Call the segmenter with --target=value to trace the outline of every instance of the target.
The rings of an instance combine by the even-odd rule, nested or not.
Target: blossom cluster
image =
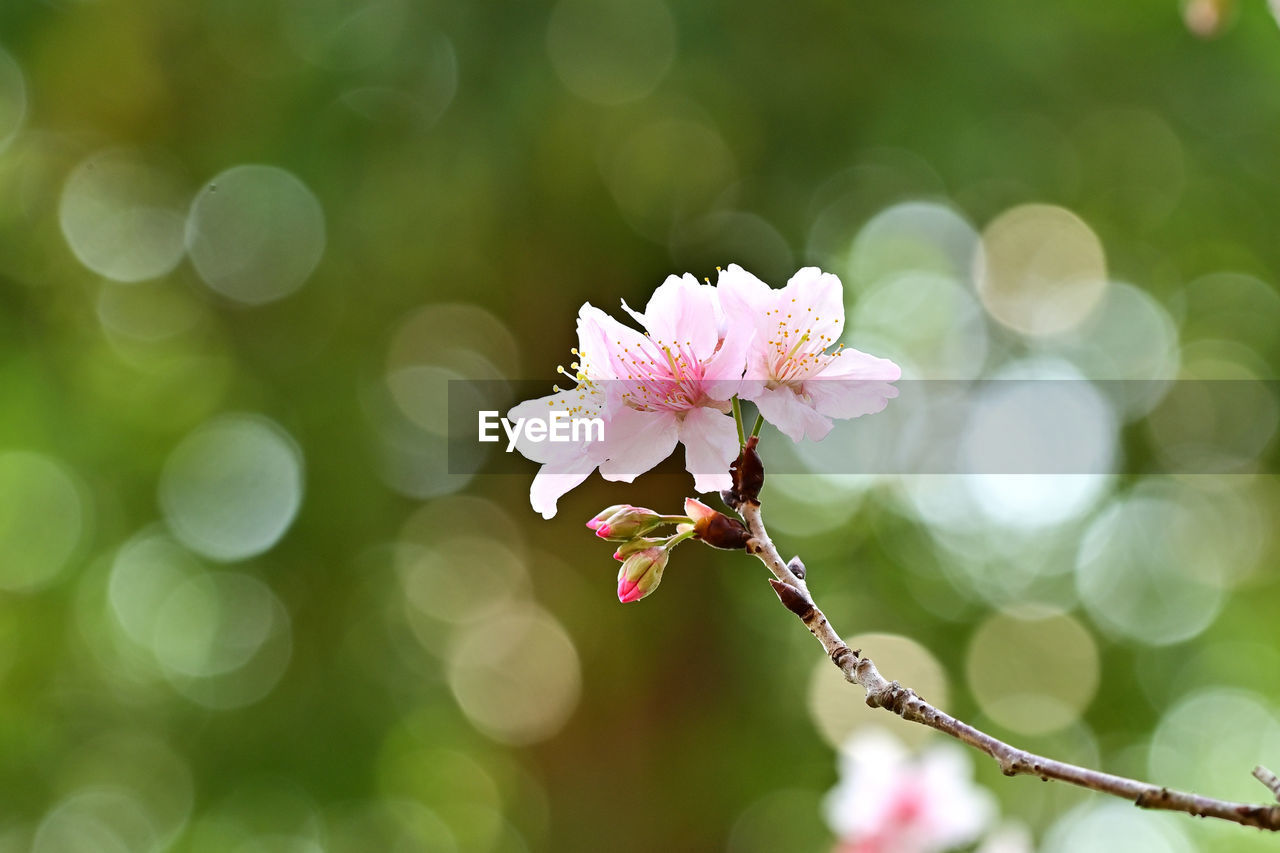
[[[730,488],[729,466],[740,451],[738,428],[731,413],[734,397],[754,402],[761,416],[795,441],[821,439],[832,429],[832,418],[850,418],[880,411],[898,391],[890,384],[901,376],[897,364],[838,344],[844,323],[843,287],[837,277],[811,266],[798,271],[783,288],[776,290],[735,264],[720,271],[716,284],[698,282],[692,275],[670,276],[656,289],[642,313],[621,305],[644,331],[628,326],[588,303],[578,311],[576,361],[563,373],[574,381],[574,387],[519,404],[507,416],[513,419],[545,416],[549,409],[604,421],[603,440],[578,443],[543,443],[517,439],[516,450],[541,465],[529,492],[532,507],[548,519],[555,515],[559,498],[598,469],[605,480],[630,482],[684,445],[686,466],[699,493]]]

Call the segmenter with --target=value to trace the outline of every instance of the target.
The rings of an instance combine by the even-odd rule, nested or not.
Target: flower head
[[[636,331],[588,303],[582,306],[577,320],[578,346],[572,351],[577,360],[560,371],[575,381],[576,387],[517,405],[508,414],[508,419],[546,417],[549,410],[603,421],[604,440],[587,442],[539,443],[524,437],[516,441],[516,450],[542,465],[531,486],[530,501],[547,519],[555,515],[558,499],[598,468],[604,479],[629,482],[668,457],[679,443],[685,445],[687,469],[695,476],[695,489],[706,492],[730,487],[728,468],[738,452],[735,423],[728,413],[743,372],[752,329],[731,327],[719,303],[716,288],[688,276],[670,276],[652,295],[643,314],[623,306],[645,331]]]
[[[841,750],[841,779],[823,803],[829,824],[840,839],[838,853],[940,853],[977,842],[996,814],[993,795],[973,781],[971,759],[960,747],[949,743],[936,745],[913,757],[895,737],[880,729],[865,729],[849,740]]]
[[[696,491],[705,492],[729,487],[728,467],[738,452],[735,423],[728,413],[741,380],[752,329],[729,325],[719,302],[716,288],[688,276],[669,276],[650,299],[643,314],[623,307],[645,330],[642,334],[587,304],[581,314],[603,356],[602,370],[608,397],[607,459],[599,466],[604,479],[629,482],[671,454],[678,443],[685,445],[687,469],[694,475]]]
[[[823,438],[832,428],[831,418],[850,418],[880,411],[898,391],[889,384],[901,377],[897,364],[838,344],[844,322],[843,288],[838,278],[813,266],[799,270],[782,289],[774,289],[735,264],[722,271],[717,285],[729,325],[754,329],[740,396],[755,402],[764,418],[795,440]]]

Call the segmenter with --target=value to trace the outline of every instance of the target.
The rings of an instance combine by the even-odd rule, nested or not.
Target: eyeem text
[[[514,422],[504,417],[500,418],[497,410],[480,410],[478,414],[478,441],[483,442],[496,442],[501,439],[496,429],[500,426],[509,440],[505,451],[511,453],[522,436],[528,441],[539,443],[544,441],[555,442],[604,441],[604,421],[600,418],[571,417],[566,411],[551,411],[548,418],[518,418]]]

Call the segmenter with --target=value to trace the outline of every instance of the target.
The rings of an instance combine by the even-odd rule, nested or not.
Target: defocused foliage
[[[332,0],[5,0],[0,18],[0,851],[825,850],[832,843],[817,806],[836,776],[833,743],[870,714],[776,601],[753,561],[685,546],[654,597],[624,608],[613,597],[616,563],[580,523],[620,500],[674,512],[692,485],[684,474],[650,475],[632,487],[590,480],[546,523],[527,508],[528,476],[447,474],[444,429],[447,379],[556,379],[581,302],[641,304],[664,275],[738,262],[778,285],[800,264],[820,264],[846,280],[852,345],[895,358],[914,377],[1273,378],[1280,359],[1280,163],[1280,29],[1262,4],[1083,1],[1069,4],[566,0],[553,4]],[[1067,478],[1051,481],[831,478],[795,472],[767,484],[774,536],[804,557],[827,613],[894,678],[1028,748],[1221,796],[1263,800],[1252,763],[1280,764],[1277,487],[1271,476]],[[1263,850],[1261,835],[1160,814],[1113,822],[1090,796],[979,765],[1005,812],[1060,849]],[[1103,398],[1102,452],[1139,461],[1184,453],[1193,412],[1243,473],[1266,468],[1277,403]],[[765,462],[799,472],[859,446],[857,421],[797,462],[786,438],[765,431]]]

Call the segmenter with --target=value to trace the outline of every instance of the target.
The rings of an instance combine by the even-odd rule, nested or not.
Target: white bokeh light
[[[1100,668],[1097,646],[1089,632],[1070,615],[1047,608],[1024,606],[993,614],[976,629],[966,657],[967,679],[983,712],[1000,725],[1024,735],[1042,735],[1063,729],[1078,720],[1098,689]]]
[[[1130,284],[1112,282],[1096,308],[1075,328],[1064,334],[1039,340],[1043,351],[1069,360],[1089,380],[1120,380],[1099,383],[1098,388],[1128,420],[1146,414],[1156,404],[1178,372],[1179,362],[1178,330],[1170,312],[1147,292]]]
[[[988,224],[982,235],[984,251],[975,257],[974,274],[980,297],[991,316],[1008,327],[1031,337],[1063,333],[1080,323],[1102,298],[1108,284],[1105,254],[1098,238],[1084,221],[1064,208],[1041,204],[1030,204],[1012,208]]]
[[[195,703],[217,710],[244,707],[262,698],[275,686],[287,667],[292,651],[290,619],[282,603],[264,583],[250,575],[232,572],[207,572],[193,577],[178,585],[158,607],[150,647],[166,678],[177,691]]]
[[[856,348],[895,360],[909,379],[972,379],[980,374],[989,351],[985,316],[972,291],[950,276],[927,272],[905,272],[886,276],[866,288],[847,309],[851,317],[851,330],[847,337]]]
[[[1223,586],[1230,574],[1230,552],[1219,547],[1212,517],[1201,511],[1197,501],[1171,481],[1147,481],[1115,500],[1093,522],[1083,538],[1077,558],[1076,584],[1081,600],[1092,617],[1109,633],[1150,645],[1165,645],[1190,639],[1205,630],[1216,617],[1222,605]]]
[[[1137,809],[1133,805],[1120,802],[1090,800],[1069,812],[1056,822],[1047,833],[1040,849],[1042,853],[1182,853],[1194,853],[1195,848],[1181,828],[1161,815]]]
[[[542,741],[559,731],[579,702],[581,680],[578,653],[569,635],[554,616],[531,603],[522,603],[497,611],[466,626],[451,649],[447,663],[447,680],[461,708],[477,729],[500,743],[521,745]]]
[[[980,263],[982,246],[975,228],[952,208],[930,201],[911,201],[895,205],[880,212],[863,226],[852,243],[847,270],[846,284],[856,290],[862,290],[887,278],[906,272],[931,274],[966,282],[975,265]]]
[[[1009,526],[1040,527],[1063,523],[1086,513],[1105,493],[1118,455],[1119,423],[1108,400],[1066,363],[1031,361],[1011,364],[994,376],[994,381],[977,392],[960,442],[960,469],[973,473],[963,481],[987,517]]]
[[[72,171],[63,188],[59,210],[59,220],[64,237],[79,261],[92,271],[114,281],[135,282],[159,277],[176,268],[184,253],[184,219],[181,188],[177,179],[167,170],[139,152],[117,149],[94,153]]]
[[[167,460],[160,479],[160,502],[169,527],[183,544],[202,555],[220,561],[242,560],[262,553],[274,546],[291,526],[303,498],[303,466],[301,452],[288,433],[272,421],[258,415],[234,414],[217,417],[193,431],[176,447]]]
[[[1235,688],[1211,687],[1196,691],[1184,697],[1164,714],[1152,737],[1149,754],[1149,771],[1151,776],[1172,787],[1188,790],[1213,791],[1215,796],[1249,802],[1259,800],[1259,785],[1249,773],[1255,765],[1273,762],[1280,757],[1280,721],[1275,710],[1259,695]]]
[[[186,247],[198,274],[210,288],[240,303],[258,305],[282,299],[302,287],[321,260],[326,244],[325,217],[319,201],[306,185],[289,171],[268,165],[240,165],[222,172],[205,185],[193,201],[186,223]]]

